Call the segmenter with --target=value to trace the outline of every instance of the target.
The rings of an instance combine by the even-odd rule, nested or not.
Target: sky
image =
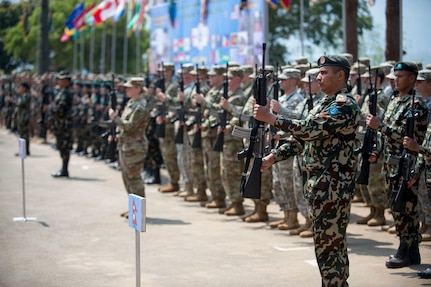
[[[431,0],[402,0],[402,9],[403,49],[406,53],[403,57],[402,61],[413,61],[422,62],[424,66],[431,63],[431,38],[430,34],[431,24],[431,19],[430,15],[431,11]],[[378,37],[371,39],[382,46],[384,51],[385,40],[386,20],[385,12],[386,6],[386,0],[376,0],[375,6],[369,8],[370,12],[373,17],[374,24],[374,28],[371,34]]]

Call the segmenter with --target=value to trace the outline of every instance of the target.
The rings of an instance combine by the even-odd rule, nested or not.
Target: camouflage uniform
[[[141,178],[144,166],[144,158],[146,154],[148,146],[148,141],[146,137],[145,131],[149,122],[150,116],[146,101],[142,98],[136,100],[130,99],[126,105],[121,117],[116,116],[113,120],[117,126],[118,134],[118,139],[119,159],[121,167],[122,177],[127,193],[132,193],[140,196],[145,197],[145,186]]]
[[[53,102],[53,106],[50,111],[51,115],[51,121],[50,126],[52,131],[56,137],[56,147],[59,152],[62,159],[63,165],[60,174],[62,173],[68,176],[68,164],[70,157],[70,151],[72,147],[72,117],[71,113],[73,98],[73,93],[70,87],[65,88],[60,90],[55,97]]]
[[[278,128],[290,133],[295,137],[300,138],[305,141],[305,145],[303,162],[304,196],[308,202],[310,215],[313,225],[313,234],[317,261],[322,279],[322,286],[348,286],[347,281],[349,274],[349,264],[347,252],[346,231],[350,215],[350,204],[354,190],[354,156],[353,151],[356,126],[359,108],[355,101],[350,95],[346,94],[346,89],[333,96],[326,96],[317,106],[312,109],[304,120],[284,120],[279,115],[274,125]],[[280,148],[276,155],[276,162],[291,155]]]
[[[30,143],[29,129],[30,121],[30,105],[31,97],[29,91],[19,95],[16,104],[16,110],[15,117],[17,122],[17,126],[19,137],[26,140],[26,152],[28,156],[30,153],[29,145]]]
[[[177,186],[180,178],[180,172],[177,159],[177,155],[176,146],[174,141],[175,133],[175,129],[174,125],[169,122],[165,124],[165,138],[159,138],[159,142],[163,160],[169,175],[169,181],[171,185]],[[166,83],[166,88],[165,93],[167,96],[167,100],[164,104],[166,109],[170,106],[174,105],[178,105],[177,96],[178,88],[178,84],[172,80]]]
[[[389,103],[382,123],[379,128],[385,140],[383,152],[385,158],[399,156],[402,154],[403,139],[406,134],[406,123],[408,112],[411,108],[412,100],[412,95],[409,94],[402,97],[398,96],[393,98]],[[398,212],[392,211],[397,232],[397,234],[400,238],[400,247],[395,257],[406,257],[400,253],[408,252],[411,263],[417,263],[419,255],[418,244],[420,240],[420,235],[418,231],[419,225],[417,198],[417,191],[418,187],[416,182],[412,187],[407,189],[406,212]],[[414,110],[415,112],[415,126],[414,137],[417,142],[423,142],[427,124],[428,111],[426,105],[420,98],[416,98]],[[389,197],[393,189],[393,182],[391,182],[390,177],[397,173],[398,165],[394,165],[389,163],[385,163],[383,168],[386,178],[386,189]]]
[[[427,129],[424,140],[422,144],[422,148],[418,157],[418,160],[416,164],[418,170],[421,175],[419,185],[420,188],[422,183],[424,186],[422,196],[418,196],[419,201],[421,208],[423,212],[420,216],[421,222],[424,222],[427,226],[431,226],[431,210],[429,196],[429,192],[431,189],[431,127],[431,123],[429,123]]]

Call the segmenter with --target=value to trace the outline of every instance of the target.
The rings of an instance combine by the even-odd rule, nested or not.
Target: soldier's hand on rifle
[[[221,97],[220,100],[220,105],[222,109],[227,110],[228,110],[229,104],[228,100],[223,97]]]
[[[117,113],[111,108],[110,107],[108,114],[109,112],[109,116],[111,120],[115,118],[117,115]]]
[[[164,102],[166,99],[166,95],[162,92],[160,88],[157,88],[156,91],[156,95],[158,99],[162,102]]]
[[[419,152],[420,150],[420,146],[416,141],[415,139],[412,139],[406,136],[405,136],[403,140],[403,144],[404,148],[405,148],[411,151],[415,152]]]
[[[253,103],[254,105],[254,110],[253,115],[256,120],[261,121],[272,124],[274,124],[275,121],[277,117],[275,116],[277,115],[272,114],[270,110],[270,105],[268,101],[266,106],[261,106],[257,104],[256,105],[255,99]]]
[[[156,121],[155,119],[157,125],[161,125],[165,123],[165,119],[161,116],[160,115],[156,117]]]
[[[201,94],[195,94],[195,101],[197,104],[201,104],[205,101],[203,95]]]
[[[181,91],[179,91],[178,94],[179,101],[184,102],[185,96],[183,92]]]
[[[371,154],[368,159],[368,160],[370,163],[374,163],[376,162],[378,157],[377,154],[373,153],[372,153]]]
[[[380,124],[380,120],[379,117],[369,114],[366,119],[366,124],[371,128],[375,130],[377,130]]]
[[[419,178],[419,174],[416,173],[411,179],[412,180],[408,181],[408,188],[412,187],[416,182]]]
[[[267,169],[274,164],[275,160],[274,154],[271,153],[263,158],[262,159],[262,163],[260,171],[262,172]]]
[[[270,107],[273,112],[278,113],[279,113],[281,106],[281,105],[277,100],[273,99],[272,99],[270,103]]]

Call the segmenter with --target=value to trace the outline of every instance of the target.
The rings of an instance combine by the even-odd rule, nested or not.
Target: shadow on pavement
[[[93,178],[76,177],[75,177],[70,177],[66,179],[73,180],[88,181],[106,181],[105,179]]]
[[[159,218],[151,218],[147,217],[146,219],[146,223],[150,224],[161,225],[189,225],[192,223],[182,221],[182,220],[165,219]]]

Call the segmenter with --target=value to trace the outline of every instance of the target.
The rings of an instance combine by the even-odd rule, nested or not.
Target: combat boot
[[[252,216],[258,211],[258,200],[253,200],[254,207],[253,211],[249,214],[246,214],[240,218],[244,221],[245,221],[247,217]]]
[[[257,212],[250,216],[245,218],[245,222],[251,223],[256,222],[264,222],[268,221],[267,205],[262,202],[263,201],[258,201],[257,204]]]
[[[174,192],[179,190],[179,184],[177,183],[168,183],[168,184],[161,186],[158,189],[159,192],[164,193]]]
[[[385,211],[385,209],[380,207],[376,207],[375,210],[373,217],[367,222],[367,225],[370,226],[379,226],[386,225],[386,221],[384,213]]]
[[[402,240],[402,238],[400,238],[401,242],[396,254],[395,255],[391,255],[385,264],[387,268],[400,268],[405,267],[411,264],[409,254],[409,247],[406,241]]]
[[[359,218],[356,222],[356,224],[364,225],[368,223],[367,222],[373,218],[376,210],[377,209],[373,206],[371,206],[370,209],[370,214],[365,217]]]
[[[422,234],[423,234],[427,231],[428,227],[426,223],[425,222],[421,222],[421,225],[419,229],[419,233]]]
[[[244,209],[243,204],[240,200],[239,202],[235,202],[233,203],[231,208],[225,211],[224,214],[228,216],[243,215],[245,213]]]
[[[194,193],[193,186],[191,182],[186,182],[184,188],[184,190],[180,191],[178,194],[179,197],[186,198],[188,196],[194,195]]]
[[[224,212],[232,208],[233,204],[234,203],[231,203],[226,207],[219,208],[218,213],[220,214],[224,214]]]
[[[305,224],[300,227],[297,229],[292,230],[289,232],[291,236],[292,235],[300,235],[302,232],[310,230],[308,231],[311,231],[312,226],[312,222],[311,219],[307,218],[306,219]]]
[[[185,197],[185,201],[192,202],[201,202],[209,200],[206,194],[206,190],[204,189],[198,189],[196,194],[187,196]]]
[[[278,228],[280,230],[290,230],[299,228],[300,225],[299,224],[297,217],[297,211],[289,210],[288,212],[289,214],[286,222],[279,225]]]
[[[426,228],[424,233],[422,233],[422,241],[431,241],[431,225],[426,225]]]
[[[271,229],[278,228],[279,225],[285,223],[286,223],[289,214],[287,210],[283,210],[284,218],[280,220],[276,221],[270,223],[269,225]]]
[[[419,250],[419,243],[418,245],[419,239],[419,234],[418,236],[411,245],[409,249],[409,254],[410,264],[415,265],[419,265],[421,262],[421,258]]]
[[[225,208],[226,206],[226,202],[223,200],[213,200],[211,201],[206,203],[205,206],[207,208]]]

